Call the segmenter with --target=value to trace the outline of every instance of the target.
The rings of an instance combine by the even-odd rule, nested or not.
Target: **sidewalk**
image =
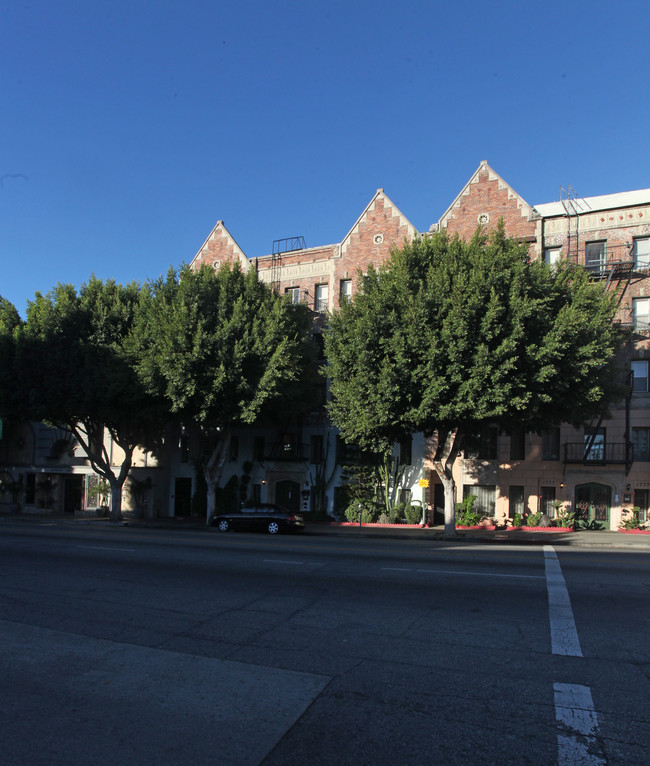
[[[400,526],[383,527],[376,525],[345,525],[322,523],[306,523],[306,534],[395,539],[407,539],[429,541],[443,541],[450,544],[471,542],[490,544],[541,545],[566,546],[586,548],[611,548],[632,549],[650,551],[650,534],[632,534],[615,531],[599,531],[585,530],[565,532],[518,530],[514,531],[498,530],[458,529],[454,538],[444,538],[444,526],[423,528],[412,526]]]
[[[529,545],[552,545],[558,547],[597,548],[650,551],[650,534],[634,534],[615,531],[552,531],[458,529],[454,538],[444,538],[444,526],[426,527],[403,525],[386,526],[369,524],[358,525],[307,521],[305,529],[305,535],[357,538],[367,538],[437,542],[453,545],[463,543]],[[216,527],[206,527],[204,519],[196,517],[162,518],[149,520],[136,518],[126,512],[119,526],[180,531],[200,531],[208,533],[217,533]],[[5,522],[60,524],[115,526],[106,518],[89,515],[78,516],[66,515],[0,515],[0,524]]]

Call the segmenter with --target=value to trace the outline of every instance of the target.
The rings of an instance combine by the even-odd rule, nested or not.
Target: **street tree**
[[[332,314],[325,341],[331,396],[328,412],[345,440],[371,452],[387,455],[394,443],[409,433],[422,432],[434,439],[433,465],[445,492],[445,535],[455,534],[453,465],[465,440],[487,424],[538,432],[564,422],[579,426],[607,412],[608,403],[621,394],[615,362],[622,336],[614,322],[616,296],[591,281],[585,269],[564,264],[556,268],[529,259],[526,247],[505,236],[503,224],[489,238],[479,231],[469,242],[442,233],[420,238],[394,251],[386,265],[360,276],[356,295]]]
[[[154,447],[165,420],[165,411],[161,402],[147,392],[138,376],[136,364],[128,343],[141,290],[135,283],[125,286],[92,277],[78,291],[71,285],[59,284],[45,295],[37,292],[33,301],[28,302],[26,323],[15,332],[15,359],[12,363],[12,401],[16,414],[26,419],[42,421],[70,433],[84,452],[95,472],[109,483],[111,491],[111,520],[118,520],[121,516],[122,488],[131,468],[136,445]],[[115,467],[105,435],[122,451],[122,462]]]
[[[255,269],[244,274],[238,266],[222,265],[217,272],[206,266],[199,270],[183,267],[180,271],[170,270],[166,277],[150,282],[144,291],[135,338],[136,353],[140,359],[139,370],[151,393],[164,398],[177,422],[188,427],[199,426],[202,437],[202,468],[207,488],[206,523],[215,514],[215,491],[221,481],[232,427],[265,419],[296,413],[312,404],[315,359],[311,339],[310,311],[304,306],[292,304],[258,280]]]

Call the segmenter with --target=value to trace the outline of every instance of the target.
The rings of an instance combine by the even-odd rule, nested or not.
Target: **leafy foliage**
[[[451,444],[447,466],[435,464],[447,491],[454,479],[449,469],[465,436],[488,424],[538,431],[563,422],[579,425],[606,411],[608,403],[621,393],[614,361],[622,339],[613,321],[616,309],[615,296],[590,282],[586,270],[565,265],[553,270],[540,261],[530,262],[526,247],[505,236],[503,225],[489,238],[478,232],[469,243],[440,233],[405,244],[380,268],[359,277],[357,293],[333,314],[324,340],[332,398],[329,413],[345,440],[381,454],[408,433],[438,434],[438,445]],[[447,503],[446,525],[453,529],[453,504]]]

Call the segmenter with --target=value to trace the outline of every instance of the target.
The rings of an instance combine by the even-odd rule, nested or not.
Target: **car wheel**
[[[230,527],[229,522],[225,519],[223,519],[218,522],[218,530],[221,532],[226,532],[228,531]]]
[[[267,528],[270,534],[277,534],[280,530],[279,524],[275,521],[270,521]]]

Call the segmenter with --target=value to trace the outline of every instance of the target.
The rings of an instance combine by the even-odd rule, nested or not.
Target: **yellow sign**
[[[428,488],[429,486],[429,480],[427,479],[420,479],[419,482],[419,486],[424,488]]]

